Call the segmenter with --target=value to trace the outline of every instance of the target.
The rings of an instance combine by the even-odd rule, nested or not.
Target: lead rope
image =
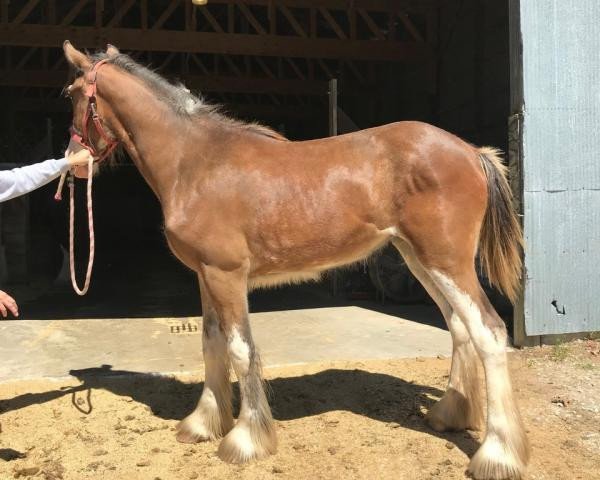
[[[89,229],[89,256],[86,276],[83,289],[80,289],[77,283],[75,270],[74,247],[74,218],[75,214],[74,189],[74,177],[72,173],[69,173],[68,180],[70,195],[69,248],[69,256],[71,280],[74,291],[81,296],[85,295],[89,288],[94,259],[95,246],[95,242],[93,220],[92,189],[93,175],[92,168],[94,159],[90,156],[88,167],[87,194],[88,223]],[[59,202],[62,198],[62,190],[67,174],[63,174],[60,179],[58,189],[55,198]]]

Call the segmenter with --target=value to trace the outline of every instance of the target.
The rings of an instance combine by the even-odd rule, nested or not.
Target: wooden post
[[[337,103],[338,99],[337,78],[333,78],[328,81],[329,86],[328,90],[329,110],[329,136],[337,136],[338,130],[338,117],[337,113],[338,107]],[[337,270],[333,270],[331,278],[331,288],[332,296],[336,297],[338,294],[340,274]]]
[[[328,97],[329,95],[329,136],[337,136],[337,98],[338,94],[337,87],[337,78],[333,78],[329,80]]]

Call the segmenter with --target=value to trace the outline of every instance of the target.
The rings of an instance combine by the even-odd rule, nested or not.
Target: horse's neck
[[[134,88],[129,84],[130,80],[119,74],[116,79],[106,83],[101,93],[109,104],[112,111],[124,129],[119,136],[128,153],[144,178],[161,200],[166,197],[175,184],[179,175],[178,167],[180,158],[174,151],[181,150],[181,142],[185,142],[181,130],[181,121],[163,102],[156,98],[145,88]]]

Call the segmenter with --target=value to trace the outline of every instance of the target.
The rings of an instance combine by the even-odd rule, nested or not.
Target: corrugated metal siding
[[[525,260],[526,273],[524,306],[526,335],[556,334],[600,330],[600,0],[520,0],[520,15],[523,50],[523,202],[526,243]]]

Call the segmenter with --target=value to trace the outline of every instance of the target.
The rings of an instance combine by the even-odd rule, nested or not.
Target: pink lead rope
[[[108,135],[103,126],[97,111],[96,101],[97,79],[97,72],[102,66],[107,64],[108,58],[95,63],[85,76],[86,82],[85,96],[89,98],[82,124],[82,131],[77,130],[73,124],[70,130],[71,134],[71,141],[78,143],[89,151],[91,155],[88,165],[87,198],[89,237],[89,257],[86,277],[83,289],[78,288],[75,270],[74,249],[74,215],[75,211],[74,200],[74,183],[73,174],[69,173],[70,205],[70,236],[69,240],[70,250],[70,269],[72,285],[76,293],[81,296],[85,295],[89,288],[94,259],[95,246],[93,220],[92,199],[92,189],[93,173],[92,169],[94,161],[93,157],[97,157],[97,161],[100,162],[109,156],[118,145],[118,140]],[[101,138],[107,144],[103,151],[98,151],[90,140],[88,126],[90,120]],[[55,197],[57,201],[61,200],[66,174],[62,174]]]
[[[91,156],[88,166],[87,193],[88,224],[89,228],[89,257],[85,281],[82,289],[79,288],[76,277],[74,256],[75,252],[74,241],[74,220],[75,214],[74,187],[75,189],[73,173],[69,173],[69,179],[68,179],[70,194],[69,251],[70,270],[71,280],[73,288],[78,295],[82,296],[86,294],[89,288],[94,259],[95,245],[93,218],[92,191],[93,174],[92,170],[93,164],[93,159]],[[67,174],[63,174],[60,179],[58,189],[55,198],[58,202],[63,198],[61,194],[65,179]]]

